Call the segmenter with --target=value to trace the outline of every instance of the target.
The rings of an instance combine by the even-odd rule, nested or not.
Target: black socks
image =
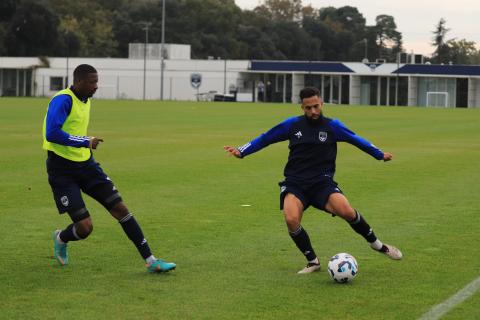
[[[378,239],[369,225],[363,217],[364,216],[361,216],[359,212],[355,211],[356,213],[356,218],[352,221],[349,222],[349,223],[353,230],[362,236],[370,243],[374,242]]]
[[[81,237],[77,234],[75,227],[75,224],[73,223],[69,225],[64,229],[64,230],[60,232],[59,237],[64,243],[66,243],[70,241],[76,241],[85,239]]]
[[[143,259],[146,259],[152,255],[151,251],[147,242],[139,225],[131,213],[130,213],[119,221],[124,231],[130,240],[133,242]]]
[[[295,243],[298,248],[304,255],[308,261],[312,261],[313,260],[317,257],[311,245],[311,243],[309,237],[307,233],[302,227],[301,225],[297,230],[293,232],[289,232],[289,234],[292,239]]]

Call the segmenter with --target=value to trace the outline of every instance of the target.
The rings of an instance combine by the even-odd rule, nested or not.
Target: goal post
[[[447,92],[426,92],[426,106],[429,107],[443,107],[447,108],[449,105],[449,93]]]

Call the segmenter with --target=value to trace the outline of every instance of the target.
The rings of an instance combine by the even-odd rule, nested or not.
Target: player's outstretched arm
[[[228,154],[237,158],[242,158],[241,155],[241,153],[237,148],[229,146],[224,146],[224,150],[228,153],[230,153]]]
[[[384,152],[383,160],[386,162],[387,161],[389,161],[393,159],[393,155],[392,154],[388,152]]]
[[[260,135],[254,139],[241,146],[237,148],[229,146],[224,146],[224,150],[230,154],[230,155],[240,159],[244,158],[244,157],[259,151],[264,148],[271,144],[282,141],[288,140],[288,135],[291,125],[295,122],[298,117],[293,117],[286,120],[272,128],[267,132]]]

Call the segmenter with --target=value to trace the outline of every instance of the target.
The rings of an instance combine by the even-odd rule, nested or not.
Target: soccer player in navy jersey
[[[334,180],[336,158],[337,154],[337,142],[346,142],[354,145],[378,160],[389,161],[393,158],[391,153],[384,152],[363,138],[354,133],[338,120],[325,117],[322,112],[323,104],[318,88],[308,87],[300,91],[301,107],[305,115],[289,118],[253,140],[240,147],[225,146],[224,149],[230,154],[240,159],[262,149],[271,144],[282,141],[289,140],[290,153],[284,171],[285,180],[279,183],[280,187],[280,208],[283,212],[289,233],[298,248],[307,259],[307,266],[297,273],[305,274],[320,270],[320,262],[311,244],[309,236],[301,224],[303,213],[310,205],[319,209],[340,217],[347,221],[354,231],[363,236],[373,249],[397,261],[403,257],[401,251],[393,246],[381,242],[376,236],[364,217],[358,211],[353,208]]]
[[[49,181],[58,210],[60,214],[67,212],[72,222],[63,230],[57,230],[53,233],[54,251],[54,256],[61,265],[68,265],[67,243],[86,239],[93,230],[92,220],[82,198],[82,192],[90,196],[103,205],[120,224],[128,238],[131,240],[146,263],[147,271],[152,272],[164,272],[175,269],[176,265],[156,258],[152,253],[140,227],[135,218],[126,206],[113,183],[93,157],[92,150],[97,148],[103,140],[99,138],[86,135],[89,121],[91,98],[97,90],[98,76],[96,69],[90,65],[81,64],[74,71],[74,83],[70,88],[62,90],[53,97],[49,104],[43,126],[43,148],[48,151],[46,163]]]

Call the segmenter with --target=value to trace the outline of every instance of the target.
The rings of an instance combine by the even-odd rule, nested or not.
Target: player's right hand
[[[90,140],[90,144],[89,142],[90,149],[97,149],[97,148],[101,141],[102,143],[103,141],[103,139],[95,137],[91,137]]]
[[[236,148],[229,146],[224,146],[224,150],[230,154],[228,155],[235,156],[237,158],[241,158],[241,152]]]
[[[384,152],[384,156],[383,160],[386,162],[387,161],[389,161],[393,159],[393,155],[392,154],[388,152]]]

